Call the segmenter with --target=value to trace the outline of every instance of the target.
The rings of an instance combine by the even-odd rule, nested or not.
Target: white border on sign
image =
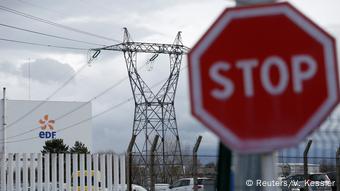
[[[334,52],[331,39],[310,22],[286,4],[282,4],[271,7],[258,7],[253,9],[239,10],[232,10],[223,15],[211,30],[197,46],[190,55],[191,57],[191,71],[192,97],[194,105],[192,107],[195,114],[216,133],[217,133],[223,142],[231,147],[235,151],[242,153],[251,153],[271,151],[280,148],[293,145],[298,143],[312,131],[316,124],[320,124],[323,119],[336,103],[337,97],[337,93],[336,72]],[[220,34],[227,25],[234,19],[246,18],[260,16],[265,16],[280,15],[284,14],[303,30],[322,45],[325,57],[324,61],[326,65],[325,69],[327,78],[328,97],[326,100],[307,121],[303,128],[294,136],[289,138],[285,137],[268,138],[259,140],[242,140],[221,123],[207,111],[203,107],[202,89],[201,89],[202,79],[200,75],[200,57]]]

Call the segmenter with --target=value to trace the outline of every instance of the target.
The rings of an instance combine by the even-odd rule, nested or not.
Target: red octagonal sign
[[[217,20],[189,53],[189,64],[191,107],[193,115],[218,135],[223,142],[234,151],[246,153],[257,152],[264,152],[296,144],[317,128],[336,105],[339,98],[337,68],[337,63],[335,53],[335,40],[328,34],[294,8],[288,2],[269,5],[226,9]]]

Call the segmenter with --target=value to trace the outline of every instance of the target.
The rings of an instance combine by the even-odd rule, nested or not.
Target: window
[[[179,181],[175,182],[172,186],[173,188],[178,187],[182,186],[181,185],[181,181]]]
[[[324,174],[312,174],[314,175],[310,175],[310,179],[313,181],[329,181],[329,178]]]
[[[190,184],[190,180],[181,180],[181,186],[189,186]]]
[[[296,181],[304,181],[305,179],[304,175],[295,175],[291,177],[291,180]]]

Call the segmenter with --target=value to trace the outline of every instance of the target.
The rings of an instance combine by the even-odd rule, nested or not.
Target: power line
[[[13,122],[8,125],[5,129],[7,129],[11,127],[15,124],[22,120],[28,116],[37,109],[41,107],[43,105],[48,101],[62,89],[78,75],[87,65],[87,63],[86,63],[79,69],[58,88],[50,95],[43,101],[41,102],[30,110],[20,117]],[[5,128],[1,128],[0,131],[4,129]]]
[[[114,41],[120,43],[120,41],[114,39],[88,32],[71,27],[57,23],[38,17],[25,13],[9,8],[4,6],[0,5],[0,9],[4,11],[8,12],[33,20],[47,24],[57,27],[65,29],[71,31],[80,33],[85,35],[92,36],[97,38],[104,39],[110,41]]]
[[[121,79],[117,82],[112,85],[100,93],[92,98],[88,101],[75,108],[56,118],[55,121],[57,121],[67,116],[68,115],[73,113],[84,107],[88,102],[92,102],[93,100],[97,99],[107,93],[111,90],[115,88],[128,79],[128,76],[125,77]],[[35,127],[31,129],[20,133],[12,136],[7,137],[7,139],[10,139],[24,135],[34,131],[38,129]],[[147,66],[148,62],[145,63],[145,64],[138,68],[138,70],[140,70]],[[154,87],[160,84],[163,81],[161,81],[151,86]],[[180,69],[182,70],[187,67],[187,66]],[[0,141],[2,140],[4,139],[0,139]]]
[[[75,50],[87,51],[90,49],[82,48],[75,47],[63,46],[47,44],[37,43],[36,42],[22,41],[16,40],[4,38],[0,38],[1,41],[3,41],[15,43],[25,44],[37,46],[43,47],[56,48],[62,49]]]
[[[108,88],[88,101],[71,110],[60,116],[55,119],[55,121],[57,121],[77,111],[85,106],[90,102],[96,99],[97,99],[108,92],[110,90],[116,87],[121,84],[121,83],[127,79],[127,77],[123,79],[122,79]],[[24,135],[34,131],[38,129],[35,127],[31,129],[12,136],[10,136],[6,139],[10,139]],[[1,138],[0,141],[2,140]]]
[[[113,106],[108,108],[101,112],[93,116],[80,121],[73,124],[60,129],[57,132],[63,131],[67,129],[71,128],[88,121],[96,118],[106,113],[123,105],[133,100],[133,97],[129,97],[129,98]],[[10,141],[6,141],[5,143],[11,143],[27,141],[36,139],[39,137],[29,137],[31,138],[27,138]],[[161,83],[163,82],[168,78],[161,80],[150,87],[153,88],[157,86]],[[187,66],[185,66],[181,68],[180,71],[187,68]],[[39,128],[35,128],[28,131],[31,132]],[[75,112],[74,111],[73,109],[71,113]],[[16,137],[22,135],[18,135],[14,137]],[[104,91],[101,93],[106,92],[108,91]],[[81,107],[83,107],[82,104]],[[14,136],[12,136],[13,139]],[[87,101],[86,104],[88,103]],[[0,145],[2,144],[1,142]],[[27,134],[26,132],[25,134]]]
[[[60,116],[55,119],[55,121],[57,121],[77,111],[87,105],[88,103],[93,101],[94,100],[99,98],[110,91],[118,86],[126,80],[128,79],[128,77],[124,77],[117,82],[112,85],[97,95],[92,98],[88,101],[71,110]],[[7,139],[10,139],[24,135],[34,131],[38,129],[35,127],[33,128],[28,130],[12,136],[7,137]],[[139,70],[145,67],[147,65],[144,65],[140,67]],[[2,140],[4,139],[0,139],[0,141]]]
[[[43,6],[35,4],[31,2],[29,2],[22,0],[17,0],[17,2],[28,5],[32,7],[34,7],[47,12],[51,12],[59,15],[60,16],[64,16],[64,14],[63,13],[58,11],[54,9],[52,9],[48,7]]]
[[[55,132],[60,132],[76,126],[88,121],[89,121],[98,117],[114,109],[119,107],[124,104],[127,103],[133,99],[133,97],[131,97],[127,99],[109,108],[108,108],[101,112],[95,115],[90,117],[77,122],[73,124],[60,129]],[[8,141],[5,143],[10,143],[21,142],[31,140],[37,139],[39,137],[29,137],[31,138],[20,139],[18,140]],[[1,146],[1,142],[0,144]]]
[[[65,40],[67,40],[75,42],[83,43],[92,45],[103,46],[107,46],[105,45],[89,42],[84,41],[80,40],[77,40],[65,37],[54,35],[44,33],[40,32],[27,29],[14,26],[0,23],[0,27],[1,26],[14,29],[27,32],[41,35],[51,37],[60,39]]]

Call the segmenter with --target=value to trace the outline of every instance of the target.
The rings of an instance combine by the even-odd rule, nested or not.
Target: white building
[[[41,152],[42,148],[45,143],[45,141],[54,138],[59,138],[63,139],[66,145],[73,146],[75,141],[80,141],[86,145],[92,151],[92,127],[91,118],[92,110],[90,102],[73,102],[51,101],[38,101],[16,100],[6,100],[6,106],[4,111],[3,106],[3,100],[1,100],[0,107],[0,153],[2,152],[4,142],[6,153],[37,153]],[[3,129],[3,116],[5,110],[6,125]],[[3,133],[5,133],[5,141],[3,138]]]

